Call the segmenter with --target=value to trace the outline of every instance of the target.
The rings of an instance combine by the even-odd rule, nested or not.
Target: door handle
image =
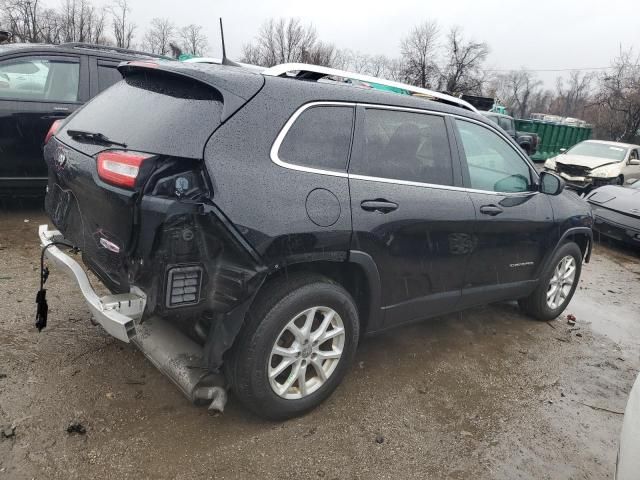
[[[64,112],[66,113],[55,113],[42,116],[41,119],[46,120],[51,120],[62,119],[66,118],[69,114],[69,112]]]
[[[377,212],[385,214],[393,211],[398,208],[398,204],[393,202],[388,201],[384,199],[377,199],[375,200],[365,200],[361,202],[361,208],[366,211]]]
[[[495,205],[485,205],[480,207],[480,211],[481,213],[486,215],[495,216],[503,212],[502,208]]]

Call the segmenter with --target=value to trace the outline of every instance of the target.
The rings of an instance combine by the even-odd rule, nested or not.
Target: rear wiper
[[[111,140],[102,133],[91,132],[78,130],[67,130],[66,133],[71,137],[75,139],[90,140],[99,143],[111,145],[120,146],[127,149],[127,145],[123,143]]]

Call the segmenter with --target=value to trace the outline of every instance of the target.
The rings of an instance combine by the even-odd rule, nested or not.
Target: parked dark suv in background
[[[136,51],[87,44],[72,43],[61,45],[25,44],[0,44],[0,195],[24,195],[29,194],[44,195],[47,177],[46,165],[42,157],[42,148],[47,131],[55,120],[64,118],[73,112],[85,102],[121,79],[116,67],[122,61],[153,56]]]
[[[238,399],[252,411],[269,418],[280,419],[304,413],[330,395],[346,373],[361,336],[404,324],[494,301],[518,300],[526,313],[544,321],[555,317],[565,309],[577,285],[583,260],[588,260],[592,240],[590,208],[573,193],[563,191],[563,181],[551,173],[538,174],[518,145],[502,130],[459,100],[415,88],[426,99],[349,86],[338,79],[349,74],[304,65],[278,66],[257,75],[235,67],[172,63],[129,62],[118,67],[125,79],[98,96],[55,132],[45,147],[50,182],[45,204],[57,231],[40,226],[40,238],[50,259],[72,271],[97,321],[113,336],[135,344],[195,402],[214,399],[213,378],[221,370]],[[77,260],[60,245],[71,245],[113,294],[98,298]]]

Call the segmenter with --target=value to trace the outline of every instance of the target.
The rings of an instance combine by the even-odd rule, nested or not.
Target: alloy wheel
[[[268,378],[273,391],[279,396],[286,399],[300,399],[313,393],[326,383],[337,367],[343,352],[346,334],[343,322],[338,313],[329,307],[317,306],[305,310],[294,317],[283,329],[278,336],[268,359]]]
[[[559,308],[563,304],[570,294],[575,279],[576,271],[576,262],[573,256],[567,255],[560,260],[555,269],[552,277],[550,280],[547,292],[547,305],[553,310]]]

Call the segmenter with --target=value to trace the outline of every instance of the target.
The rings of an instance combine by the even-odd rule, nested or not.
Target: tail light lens
[[[98,154],[97,161],[98,174],[101,179],[106,182],[113,185],[126,188],[134,188],[141,166],[144,161],[153,156],[144,153],[110,150]]]
[[[63,121],[62,119],[58,119],[60,120],[55,120],[52,124],[46,135],[45,140],[45,144],[56,134],[62,125]]]

